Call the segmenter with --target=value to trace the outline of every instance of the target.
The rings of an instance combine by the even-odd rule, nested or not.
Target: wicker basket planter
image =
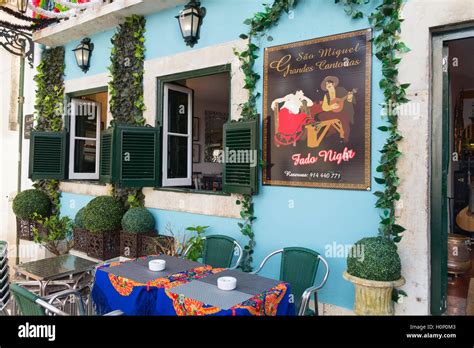
[[[144,233],[137,233],[127,232],[122,230],[120,233],[120,255],[129,258],[136,258],[140,256],[140,250],[145,250],[142,246],[144,236],[151,237],[157,237],[157,231],[151,231],[148,233],[142,234]]]
[[[74,228],[73,230],[74,242],[74,249],[78,251],[85,252],[87,252],[89,237],[91,233],[88,230],[79,228]]]
[[[154,234],[153,236],[147,235],[141,235],[141,239],[140,246],[138,254],[139,257],[143,256],[152,255],[165,254],[169,254],[170,249],[166,246],[171,246],[174,242],[174,238],[170,236],[158,235]]]
[[[47,231],[42,225],[37,222],[33,220],[25,220],[17,218],[17,230],[18,238],[22,240],[30,241],[34,241],[33,230],[34,228],[38,228],[41,236],[47,236]]]
[[[89,233],[87,240],[87,249],[86,251],[88,256],[101,260],[108,260],[120,256],[120,231],[105,231],[107,232],[95,233]]]

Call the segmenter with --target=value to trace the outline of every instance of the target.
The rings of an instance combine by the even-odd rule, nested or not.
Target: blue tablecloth
[[[295,307],[289,284],[285,283],[279,283],[275,286],[253,296],[247,300],[228,309],[224,309],[204,303],[192,298],[187,298],[179,294],[179,290],[171,291],[184,284],[211,276],[226,270],[204,265],[178,273],[166,276],[143,283],[115,275],[112,268],[120,265],[120,263],[113,263],[97,269],[95,282],[92,293],[92,297],[98,314],[103,314],[115,310],[121,310],[127,315],[183,316],[190,315],[249,316],[280,316],[295,315]],[[144,262],[142,258],[129,262]],[[106,272],[105,267],[110,267]]]

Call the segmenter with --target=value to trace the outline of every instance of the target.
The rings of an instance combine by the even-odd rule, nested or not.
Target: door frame
[[[449,54],[447,45],[448,41],[474,37],[474,26],[466,23],[449,29],[443,28],[432,31],[431,42],[432,47],[431,68],[431,155],[430,208],[430,260],[431,268],[430,275],[431,291],[430,306],[432,315],[441,315],[445,313],[447,308],[447,293],[448,275],[447,271],[448,241],[448,207],[447,182],[450,159],[450,138],[449,133],[450,117],[449,66]]]

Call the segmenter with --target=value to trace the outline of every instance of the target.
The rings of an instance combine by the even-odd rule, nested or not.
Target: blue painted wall
[[[255,208],[258,219],[255,225],[257,246],[254,259],[257,264],[271,251],[287,246],[304,246],[325,253],[327,247],[335,243],[345,245],[353,243],[362,237],[377,234],[378,213],[374,206],[376,200],[372,192],[314,189],[274,187],[264,186],[255,200]],[[356,21],[349,18],[342,7],[335,5],[333,0],[300,0],[292,17],[284,15],[278,26],[271,30],[272,42],[263,42],[262,46],[270,46],[367,28],[369,24],[366,19]],[[206,0],[202,3],[208,10],[202,29],[201,39],[194,49],[234,40],[247,29],[243,21],[262,8],[262,4],[269,0]],[[181,39],[175,15],[180,11],[177,7],[147,17],[146,58],[151,59],[190,50]],[[182,231],[186,227],[194,225],[211,225],[210,233],[220,233],[230,235],[245,243],[239,232],[236,219],[214,217],[151,209],[158,222],[158,229],[163,232],[169,223],[175,232]],[[348,308],[353,306],[353,286],[341,278],[346,266],[345,257],[327,257],[331,268],[331,274],[327,285],[321,293],[320,301]],[[381,63],[374,57],[373,71],[372,136],[372,172],[374,173],[380,155],[378,151],[383,145],[384,135],[376,129],[382,124],[379,104],[384,100],[378,85],[381,75]],[[91,69],[88,75],[106,72],[109,62],[112,30],[91,37],[96,47]],[[72,216],[93,197],[64,193],[62,213]],[[84,76],[76,66],[71,50],[79,43],[74,41],[66,46],[66,79]],[[278,260],[274,260],[265,271],[265,276],[278,277]],[[259,59],[256,65],[263,75],[263,60]],[[371,8],[365,7],[365,12],[370,14]],[[372,182],[373,191],[378,185]],[[262,93],[262,83],[258,89]]]

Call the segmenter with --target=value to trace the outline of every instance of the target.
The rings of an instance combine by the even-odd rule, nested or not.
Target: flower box
[[[74,228],[73,230],[74,244],[74,249],[78,251],[85,252],[87,252],[88,243],[89,237],[91,233],[88,230],[79,228]]]
[[[154,255],[163,254],[170,255],[172,254],[171,250],[174,250],[174,238],[170,236],[158,235],[152,235],[154,236],[148,235],[142,235],[141,238],[140,248],[138,253],[138,257],[150,255]]]
[[[109,231],[98,233],[90,233],[88,230],[89,234],[87,241],[87,249],[86,251],[88,256],[101,260],[108,260],[120,256],[120,231]]]
[[[154,230],[149,232],[145,234],[141,233],[137,233],[127,232],[122,230],[120,233],[120,255],[129,258],[136,258],[140,256],[140,250],[145,250],[142,246],[144,236],[155,237],[159,234]]]
[[[38,228],[40,235],[45,236],[47,236],[47,231],[41,224],[36,221],[32,220],[25,220],[17,218],[17,230],[18,238],[22,240],[30,241],[34,241],[34,237],[33,232],[34,228]]]

